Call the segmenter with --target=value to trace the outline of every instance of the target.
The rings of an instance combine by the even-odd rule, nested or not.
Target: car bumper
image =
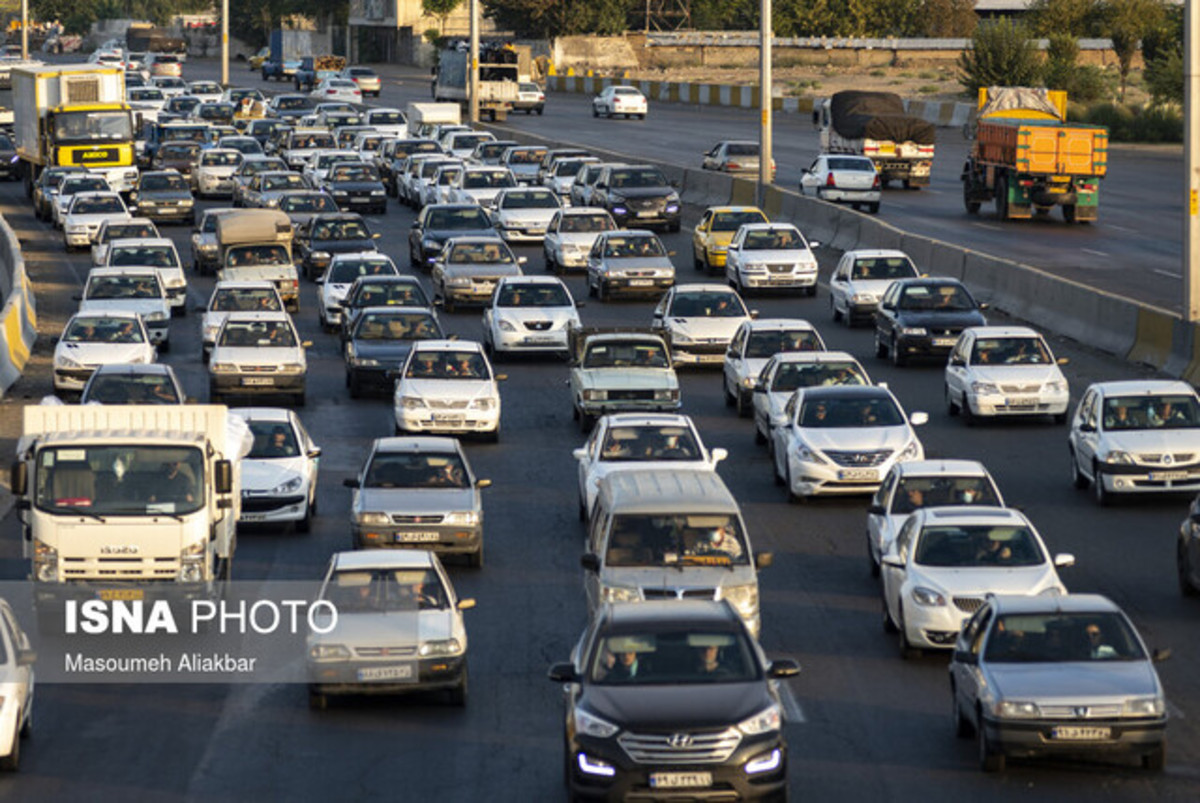
[[[841,203],[879,203],[882,193],[878,190],[855,190],[832,188],[822,188],[821,196],[824,200]]]
[[[524,351],[565,351],[569,348],[568,341],[568,329],[545,331],[527,331],[517,332],[493,331],[493,345],[496,350],[517,352]]]
[[[1106,490],[1113,493],[1195,493],[1200,490],[1200,465],[1176,466],[1159,468],[1131,465],[1117,465],[1100,463],[1098,481],[1103,482]]]
[[[239,524],[294,522],[304,518],[307,506],[307,496],[303,494],[292,494],[284,496],[264,495],[243,495],[241,506],[241,513],[238,520]]]
[[[437,413],[438,418],[434,418],[434,413],[428,410],[401,410],[395,416],[396,422],[402,429],[412,432],[443,433],[490,433],[498,430],[500,415],[498,410],[490,411],[470,411]]]
[[[874,467],[866,468],[854,468],[830,464],[801,461],[793,455],[789,455],[791,483],[791,491],[798,496],[865,494],[874,493],[879,487],[883,479],[894,464],[894,458]]]
[[[446,285],[443,290],[443,295],[454,303],[467,304],[485,304],[489,302],[493,294],[495,283],[484,284],[480,283],[474,283],[469,287],[452,286]]]
[[[194,207],[143,205],[139,204],[137,208],[137,214],[157,222],[162,221],[194,221],[195,213]]]
[[[382,196],[335,196],[335,200],[339,208],[345,211],[355,211],[364,210],[381,212],[386,211],[387,205],[387,201],[386,194]]]
[[[305,377],[302,373],[298,375],[280,374],[259,374],[251,375],[232,373],[213,375],[210,379],[210,389],[226,395],[247,395],[304,393],[305,389]]]
[[[399,368],[401,364],[364,366],[351,364],[348,369],[351,375],[365,388],[393,391],[395,384],[395,380],[389,376],[390,372]]]
[[[758,289],[795,289],[813,287],[817,284],[817,270],[807,271],[809,272],[776,274],[771,273],[749,274],[741,274],[741,281],[744,287]]]
[[[343,313],[342,308],[339,304],[338,306],[327,306],[324,308],[325,316],[325,321],[331,326],[340,326],[343,320]]]
[[[307,669],[312,691],[324,694],[398,694],[452,688],[460,684],[466,664],[465,655],[414,660],[406,660],[402,657],[340,662],[310,662]],[[359,670],[398,666],[409,664],[415,677],[404,680],[360,681]]]
[[[906,356],[925,357],[946,357],[957,343],[958,333],[945,335],[900,335],[898,339],[898,347]]]
[[[557,263],[563,267],[574,268],[579,268],[586,267],[587,263],[588,251],[569,251],[565,250],[559,252],[556,259]]]
[[[91,245],[94,232],[83,231],[81,232],[68,232],[64,234],[64,239],[67,246],[73,248],[83,248]]]
[[[1013,396],[968,394],[968,399],[972,412],[979,416],[1060,415],[1065,413],[1069,404],[1069,393],[1060,393],[1035,396]]]
[[[692,366],[723,366],[728,343],[713,344],[683,345],[672,343],[671,347],[672,363],[677,365]]]
[[[473,554],[481,550],[483,537],[482,525],[456,526],[440,524],[432,525],[370,525],[354,524],[352,528],[356,548],[381,548],[422,549],[444,554]]]
[[[500,235],[506,242],[540,242],[545,239],[546,229],[544,226],[539,227],[535,226],[527,226],[518,228],[503,228],[497,229]]]
[[[608,277],[601,275],[600,281],[610,293],[616,293],[632,295],[645,294],[658,294],[668,289],[674,285],[675,280],[674,276],[651,277]]]
[[[1074,755],[1143,753],[1162,744],[1165,740],[1166,717],[1156,719],[1124,721],[1120,719],[1092,720],[1038,720],[1034,721],[998,720],[984,717],[981,724],[989,739],[1006,754],[1019,756],[1053,754]],[[1109,738],[1092,740],[1063,739],[1055,738],[1055,729],[1061,727],[1082,727],[1109,728]]]
[[[909,643],[918,648],[929,649],[948,650],[953,648],[962,627],[972,614],[959,610],[952,602],[944,606],[926,606],[910,603],[904,607],[904,626]],[[973,595],[981,599],[983,594]]]
[[[677,412],[681,407],[681,401],[677,399],[671,400],[641,399],[615,399],[603,401],[587,401],[581,402],[580,407],[585,414],[596,417],[612,413],[625,412]]]
[[[617,213],[609,210],[619,228],[626,228],[634,224],[638,226],[669,226],[674,227],[680,223],[680,212],[653,211]]]

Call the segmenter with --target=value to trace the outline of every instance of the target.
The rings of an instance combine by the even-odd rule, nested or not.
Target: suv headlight
[[[1157,697],[1145,697],[1143,698],[1134,698],[1125,702],[1123,715],[1136,717],[1147,716],[1160,716],[1164,713],[1165,707],[1164,699]]]
[[[1128,452],[1120,450],[1110,450],[1105,457],[1105,462],[1112,464],[1130,465],[1134,463],[1132,456]]]
[[[443,523],[452,526],[475,526],[479,524],[479,513],[472,511],[461,511],[447,514],[443,519]]]
[[[1002,700],[995,704],[994,711],[997,716],[1005,718],[1038,718],[1041,714],[1039,707],[1034,702]]]
[[[387,513],[379,512],[360,512],[355,515],[356,522],[361,525],[365,525],[369,526],[376,525],[386,525],[390,523],[390,518]]]
[[[601,593],[602,601],[607,602],[635,602],[640,601],[641,595],[638,588],[621,586],[606,585],[602,587]]]
[[[743,734],[752,736],[779,730],[782,722],[782,713],[778,705],[772,704],[763,710],[739,723],[737,727]]]
[[[296,476],[281,483],[272,489],[271,493],[278,495],[293,493],[301,488],[303,484],[303,478],[300,476]]]
[[[462,648],[461,643],[455,638],[435,640],[425,642],[420,645],[419,652],[419,656],[424,657],[452,656],[462,653]]]
[[[722,592],[722,597],[730,603],[743,617],[755,614],[759,607],[759,589],[757,583],[725,587]]]
[[[654,397],[655,401],[673,401],[678,399],[679,391],[674,389],[668,389],[664,390],[655,390]]]
[[[620,730],[618,726],[588,712],[576,706],[574,713],[574,717],[577,732],[597,738],[610,738]]]
[[[912,589],[911,594],[913,601],[920,605],[934,607],[946,606],[946,599],[944,595],[933,589],[918,586]]]

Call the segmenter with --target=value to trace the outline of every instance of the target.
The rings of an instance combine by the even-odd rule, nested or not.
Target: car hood
[[[802,430],[803,438],[809,445],[821,450],[865,450],[890,449],[895,450],[904,448],[912,437],[912,432],[906,424],[897,426],[852,428],[834,428],[822,429],[806,428]]]
[[[626,389],[630,390],[673,389],[679,387],[674,369],[624,367],[620,368],[584,369],[579,371],[581,382],[588,387],[599,389]]]
[[[931,584],[952,596],[966,596],[981,597],[987,593],[998,594],[1025,595],[1038,592],[1048,587],[1060,586],[1054,567],[1048,562],[1036,566],[1005,568],[993,566],[965,568],[944,568],[924,566],[917,567],[920,577],[911,577],[914,584]]]
[[[808,249],[756,249],[743,252],[741,256],[742,262],[746,264],[812,262],[816,260]]]
[[[477,398],[498,398],[498,393],[493,382],[488,380],[452,379],[445,380],[433,379],[404,379],[403,384],[404,395],[416,395],[429,399],[452,400],[473,400]]]
[[[80,312],[102,312],[123,311],[134,312],[144,317],[153,312],[165,312],[167,308],[167,299],[126,299],[92,299],[80,301]]]
[[[896,279],[886,279],[870,280],[864,279],[850,281],[846,283],[846,291],[849,295],[860,294],[868,294],[879,299]]]
[[[377,181],[350,181],[332,181],[328,182],[329,191],[358,192],[383,191],[383,186],[381,182]]]
[[[1005,384],[1040,385],[1048,381],[1062,379],[1061,371],[1054,365],[1009,365],[997,366],[977,365],[970,368],[976,380],[998,384]]]
[[[339,612],[336,627],[328,633],[309,635],[309,643],[338,643],[352,647],[373,646],[416,646],[420,640],[446,639],[454,635],[453,618],[455,613],[452,609],[440,610],[375,612],[366,613],[350,612]]]
[[[298,346],[291,347],[245,346],[234,347],[228,346],[221,346],[214,349],[212,356],[212,362],[227,362],[239,365],[279,365],[285,363],[305,363],[304,350]]]
[[[1156,672],[1149,661],[1089,661],[1048,664],[1011,664],[987,663],[987,670],[998,696],[1004,699],[1032,700],[1041,703],[1077,704],[1084,705],[1106,698],[1148,697],[1160,694],[1160,688]]]
[[[715,340],[726,342],[730,341],[737,330],[748,318],[739,316],[726,318],[708,317],[680,318],[673,317],[668,319],[669,330],[674,334],[681,334],[694,339],[698,339],[706,341]]]
[[[283,458],[259,459],[244,458],[241,462],[241,487],[243,492],[268,492],[284,482],[298,476],[303,476],[307,458],[300,456]]]
[[[668,256],[652,257],[605,258],[602,263],[606,269],[611,270],[665,269],[674,269],[673,264]]]
[[[405,360],[412,348],[414,342],[410,340],[354,340],[353,344],[355,353],[357,357],[374,359],[384,362],[394,362],[397,367]]]
[[[546,209],[506,209],[498,210],[497,217],[502,222],[527,224],[539,224],[546,225],[559,210],[554,208]]]
[[[409,515],[446,513],[460,511],[472,511],[476,509],[474,489],[434,488],[364,488],[357,491],[355,510],[363,511],[376,511]]]
[[[83,364],[91,365],[105,363],[126,363],[143,360],[149,344],[141,343],[70,343],[60,342],[56,348],[56,357],[61,355]]]
[[[583,701],[586,707],[602,718],[620,726],[624,730],[643,732],[683,731],[731,727],[765,709],[773,702],[763,681],[743,683],[717,683],[698,685],[588,686]]]
[[[460,229],[452,230],[427,229],[422,232],[423,239],[429,239],[441,243],[445,242],[448,239],[456,237],[470,238],[481,237],[489,237],[494,238],[496,234],[495,228],[490,228],[464,230]]]
[[[945,327],[962,328],[985,325],[986,321],[981,313],[975,310],[969,311],[954,311],[940,312],[924,310],[899,310],[897,318],[900,325],[907,327],[924,327],[941,328]]]
[[[1200,428],[1194,429],[1167,429],[1118,432],[1109,431],[1105,433],[1105,440],[1109,448],[1135,453],[1176,453],[1185,450],[1200,450]]]

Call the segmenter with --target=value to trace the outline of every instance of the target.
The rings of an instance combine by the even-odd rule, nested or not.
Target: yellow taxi
[[[270,52],[269,47],[264,47],[248,58],[249,67],[250,71],[255,72],[261,70],[263,63],[269,58]]]
[[[696,270],[701,271],[724,270],[727,248],[734,235],[743,224],[769,222],[767,216],[755,206],[718,206],[708,208],[694,229],[693,238],[693,259]]]

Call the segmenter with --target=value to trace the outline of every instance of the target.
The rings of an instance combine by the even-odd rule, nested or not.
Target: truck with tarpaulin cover
[[[1048,214],[1057,205],[1068,223],[1096,221],[1098,215],[1099,183],[1107,171],[1108,129],[1103,126],[1066,122],[1067,95],[1065,91],[1012,87],[992,87],[979,89],[977,122],[966,130],[975,129],[972,148],[961,175],[965,208],[970,215],[978,214],[983,203],[994,200],[999,220],[1029,218]]]
[[[935,149],[935,126],[926,120],[907,114],[902,98],[893,93],[848,90],[835,93],[829,98],[819,102],[813,110],[814,124],[818,127],[822,152],[863,156],[871,159],[879,174],[881,185],[886,187],[890,180],[900,181],[905,188],[928,186]]]

